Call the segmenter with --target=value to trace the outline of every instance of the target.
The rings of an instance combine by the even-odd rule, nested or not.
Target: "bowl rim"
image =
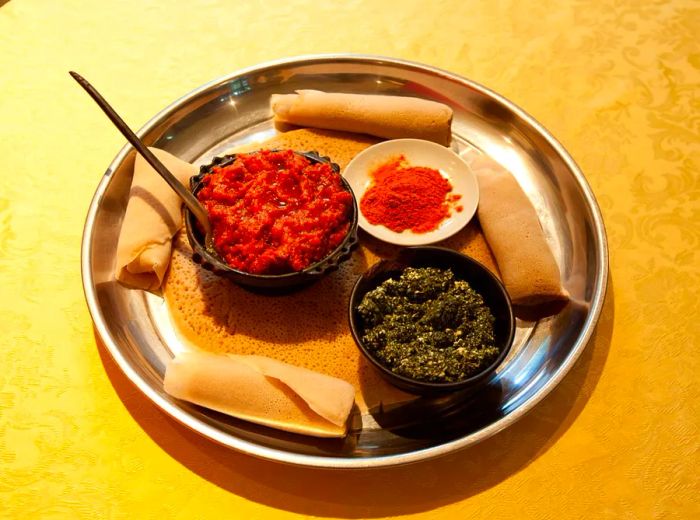
[[[193,252],[201,255],[208,263],[216,259],[215,268],[225,274],[232,275],[258,281],[284,281],[307,275],[320,275],[324,273],[323,264],[342,252],[345,248],[353,246],[358,241],[354,239],[358,226],[359,208],[356,196],[349,183],[340,172],[339,165],[331,161],[329,157],[321,156],[317,151],[304,151],[292,150],[295,154],[303,156],[312,162],[329,164],[331,168],[339,178],[344,189],[351,194],[352,199],[351,212],[349,216],[349,227],[341,243],[319,260],[301,270],[288,273],[276,274],[261,274],[251,273],[236,269],[228,265],[225,261],[217,259],[210,254],[197,238],[192,224],[194,216],[188,208],[183,205],[184,219],[188,240],[197,242],[197,248],[193,247]],[[196,196],[196,189],[200,187],[202,178],[211,173],[204,170],[213,167],[216,160],[220,159],[237,158],[238,152],[214,157],[209,163],[200,166],[200,172],[190,178],[190,189]],[[264,150],[256,150],[251,152],[240,152],[247,154],[262,152]],[[272,149],[271,151],[282,151],[279,149]]]
[[[481,381],[485,381],[486,377],[494,372],[507,356],[514,341],[516,326],[512,302],[502,282],[487,267],[477,260],[465,254],[450,248],[435,246],[411,246],[402,248],[394,258],[382,259],[376,262],[357,278],[350,295],[348,306],[348,315],[351,334],[357,346],[364,356],[390,380],[396,379],[407,385],[421,387],[427,391],[446,392],[460,390]],[[438,252],[452,256],[458,261],[470,263],[485,274],[487,279],[492,283],[504,300],[507,313],[508,333],[504,346],[496,359],[484,369],[466,379],[445,383],[426,382],[395,373],[385,366],[370,353],[363,343],[358,333],[359,328],[356,323],[354,302],[361,283],[366,280],[368,274],[382,264],[399,261],[400,256],[412,251],[423,252]]]

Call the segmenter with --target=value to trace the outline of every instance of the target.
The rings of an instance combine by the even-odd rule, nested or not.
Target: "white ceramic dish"
[[[437,229],[424,233],[414,233],[409,230],[398,233],[382,225],[370,224],[360,209],[359,226],[368,233],[379,239],[396,245],[413,246],[433,244],[450,237],[462,229],[474,216],[478,203],[478,186],[476,178],[469,167],[461,157],[448,148],[432,142],[418,139],[398,139],[379,143],[368,148],[356,156],[347,166],[344,173],[356,196],[359,203],[367,190],[372,184],[371,171],[379,165],[399,155],[403,155],[411,166],[423,166],[436,169],[450,182],[453,188],[451,195],[462,195],[455,206],[462,206],[462,211],[451,210],[450,216],[441,222]]]

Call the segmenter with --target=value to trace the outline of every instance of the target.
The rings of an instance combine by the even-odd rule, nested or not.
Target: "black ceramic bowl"
[[[386,380],[401,389],[415,394],[430,395],[456,391],[476,386],[487,381],[504,359],[512,346],[515,330],[515,321],[509,296],[500,281],[485,267],[474,259],[450,249],[435,247],[411,247],[402,249],[398,256],[392,260],[382,260],[374,265],[358,279],[351,294],[349,305],[349,319],[352,336],[362,353]],[[397,278],[406,267],[433,267],[445,269],[450,268],[457,279],[467,281],[473,289],[481,295],[494,316],[495,341],[500,353],[494,362],[486,368],[468,378],[457,382],[441,383],[426,382],[399,375],[384,366],[363,344],[364,327],[357,309],[366,293],[375,288],[389,278]]]
[[[225,277],[242,286],[254,289],[269,290],[286,289],[303,286],[319,279],[328,273],[337,269],[340,263],[349,258],[353,249],[357,243],[358,209],[357,202],[350,186],[345,179],[341,177],[341,182],[345,189],[353,195],[353,201],[350,219],[350,227],[343,241],[323,259],[300,271],[276,275],[253,274],[238,270],[231,267],[214,253],[210,252],[204,245],[204,236],[199,227],[193,214],[185,207],[185,221],[188,240],[193,250],[193,260],[204,268],[218,275]],[[236,155],[232,154],[215,158],[210,164],[204,165],[200,168],[200,173],[190,179],[190,189],[195,196],[202,187],[202,180],[206,175],[210,174],[215,166],[227,166],[235,161]],[[328,163],[339,176],[340,168],[327,157],[322,157],[316,152],[294,152],[316,163]]]

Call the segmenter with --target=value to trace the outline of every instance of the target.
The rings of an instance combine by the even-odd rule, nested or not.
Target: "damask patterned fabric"
[[[174,518],[385,517],[406,515],[424,518],[699,518],[699,374],[700,202],[700,4],[692,1],[514,1],[485,2],[404,0],[331,2],[292,0],[260,2],[113,2],[13,0],[0,7],[0,162],[4,176],[0,200],[0,516],[6,518]],[[94,334],[82,291],[79,267],[80,234],[89,202],[102,173],[124,141],[66,72],[75,69],[91,80],[136,129],[170,101],[217,76],[273,58],[320,52],[374,53],[424,62],[466,76],[506,96],[535,117],[559,139],[582,168],[600,204],[607,228],[611,257],[610,287],[598,330],[581,359],[557,389],[519,423],[478,446],[435,461],[371,472],[332,472],[289,467],[253,459],[210,443],[165,417],[125,379]]]

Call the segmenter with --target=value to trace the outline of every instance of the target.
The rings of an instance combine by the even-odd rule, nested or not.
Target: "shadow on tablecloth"
[[[399,467],[364,470],[331,470],[297,467],[262,460],[231,450],[204,438],[167,416],[140,392],[122,373],[98,338],[99,353],[108,376],[119,397],[131,415],[153,440],[175,459],[198,475],[227,491],[267,506],[307,515],[353,518],[382,517],[423,512],[463,500],[480,493],[525,469],[549,450],[576,420],[591,396],[601,375],[610,347],[614,318],[614,299],[612,281],[610,277],[607,295],[597,328],[588,346],[564,380],[531,412],[506,430],[477,445],[437,459]]]

